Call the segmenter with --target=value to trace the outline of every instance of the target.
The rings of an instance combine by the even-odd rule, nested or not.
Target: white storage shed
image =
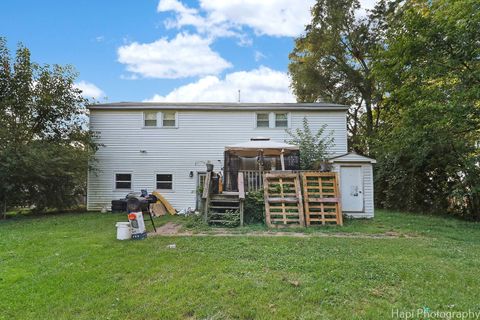
[[[342,210],[345,215],[357,218],[374,218],[374,195],[373,172],[373,164],[376,163],[376,160],[358,154],[354,152],[350,152],[336,157],[330,158],[329,161],[333,167],[333,171],[339,173],[340,181],[340,187],[342,206]]]

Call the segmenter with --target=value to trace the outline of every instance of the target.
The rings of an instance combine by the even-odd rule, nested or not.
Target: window
[[[157,125],[157,113],[155,112],[145,112],[144,115],[144,126],[147,127],[156,127]]]
[[[128,173],[116,173],[115,176],[115,188],[118,189],[126,189],[130,190],[132,185],[132,175]]]
[[[288,117],[287,113],[275,113],[275,127],[278,128],[287,128],[288,126]]]
[[[163,121],[162,126],[165,127],[175,127],[176,125],[176,116],[175,112],[171,112],[169,111],[163,113]]]
[[[256,116],[256,124],[257,128],[268,128],[269,126],[269,114],[267,113],[257,113]]]
[[[173,188],[173,178],[172,174],[156,174],[156,187],[157,189],[172,190]]]

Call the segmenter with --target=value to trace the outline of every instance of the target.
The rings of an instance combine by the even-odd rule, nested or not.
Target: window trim
[[[173,126],[164,126],[163,120],[164,122],[164,116],[165,112],[169,112],[167,111],[162,111],[161,114],[161,119],[160,124],[161,124],[160,128],[171,129],[179,128],[178,127],[178,113],[177,111],[173,111],[174,115],[175,125]]]
[[[271,129],[284,130],[290,128],[291,128],[291,122],[292,124],[291,117],[291,112],[285,111],[287,112],[281,111],[272,111],[270,112],[255,112],[254,123],[254,128],[260,130],[267,129]],[[276,124],[276,114],[286,114],[287,118],[287,126],[285,127],[277,127]],[[269,123],[268,127],[258,127],[258,114],[268,114],[268,119]]]
[[[175,115],[175,125],[173,126],[163,126],[164,114],[166,112],[170,110],[160,111],[152,111],[146,110],[142,112],[142,128],[145,129],[178,129],[179,125],[178,124],[179,120],[178,119],[178,113],[177,111],[173,111]],[[150,113],[151,112],[156,114],[156,126],[146,126],[145,123],[145,117],[146,113]]]
[[[149,111],[147,110],[142,112],[142,116],[143,122],[142,121],[143,126],[141,127],[148,129],[154,128],[158,128],[159,119],[158,112],[154,111]],[[146,118],[146,114],[149,113],[155,113],[156,117],[156,125],[154,126],[148,126],[145,124]]]
[[[175,182],[175,176],[173,172],[156,171],[155,173],[154,171],[154,190],[158,190],[164,192],[171,193],[175,192],[175,185],[174,180]],[[172,188],[170,189],[158,189],[157,186],[157,175],[163,175],[162,174],[166,175],[170,175],[173,177],[171,178]]]
[[[268,112],[256,112],[255,115],[254,124],[255,128],[262,129],[268,129],[270,126],[270,113]],[[263,114],[267,115],[268,121],[268,125],[264,127],[259,127],[258,124],[258,116],[259,114]]]
[[[274,128],[281,129],[286,129],[290,127],[289,114],[289,112],[274,112],[273,115],[273,122]],[[286,122],[287,122],[286,126],[278,127],[277,124],[277,114],[285,114],[286,116]]]
[[[117,171],[113,172],[113,190],[116,191],[130,191],[134,190],[134,176],[132,171]],[[117,188],[117,182],[116,175],[119,174],[129,174],[130,176],[130,188]],[[120,182],[127,182],[122,180],[121,180]]]

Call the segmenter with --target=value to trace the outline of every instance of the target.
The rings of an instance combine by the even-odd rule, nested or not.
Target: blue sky
[[[6,37],[12,52],[20,41],[32,51],[32,60],[41,63],[72,64],[79,73],[78,86],[83,89],[86,96],[93,96],[100,101],[236,101],[238,88],[242,93],[242,102],[286,102],[295,100],[288,87],[288,55],[294,46],[294,38],[301,34],[310,17],[309,9],[315,0],[228,0],[191,0],[91,1],[83,0],[73,2],[48,0],[38,1],[2,0],[0,15],[0,36]]]

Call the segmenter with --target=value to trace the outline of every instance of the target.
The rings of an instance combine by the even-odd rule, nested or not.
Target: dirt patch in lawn
[[[325,232],[309,233],[280,231],[262,231],[246,232],[242,233],[227,229],[213,229],[207,233],[187,231],[182,230],[182,225],[173,222],[169,222],[164,225],[157,228],[157,232],[150,232],[148,236],[188,236],[199,237],[210,236],[233,237],[292,237],[301,238],[324,237],[351,238],[367,238],[372,239],[379,238],[377,239],[393,238],[413,238],[413,236],[396,232],[387,232],[379,234],[351,233],[335,232]]]

